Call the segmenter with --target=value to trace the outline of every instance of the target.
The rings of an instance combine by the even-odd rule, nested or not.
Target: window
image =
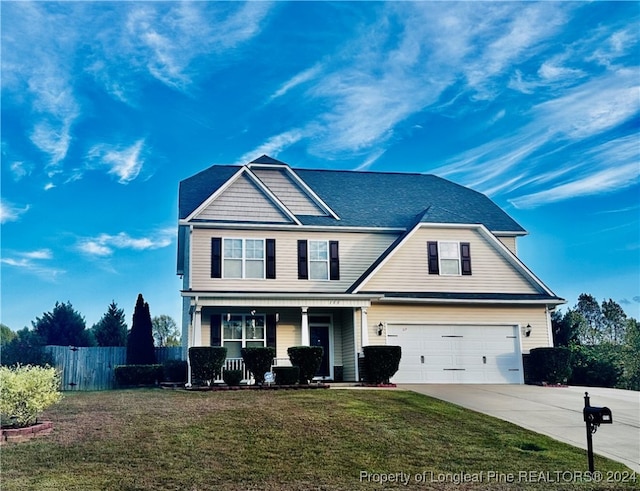
[[[211,242],[211,278],[217,278],[276,279],[276,239],[249,239],[212,237]]]
[[[460,275],[459,247],[457,242],[439,242],[440,272],[441,275]]]
[[[442,241],[430,241],[427,243],[428,263],[428,270],[429,274],[454,276],[463,275],[471,275],[470,243],[466,242]]]
[[[265,347],[265,315],[252,315],[234,314],[222,317],[222,346],[227,347],[227,358],[241,358],[241,349],[245,347]]]
[[[327,280],[340,280],[339,254],[339,245],[338,241],[316,241],[298,240],[298,279]]]
[[[325,280],[329,279],[329,267],[328,244],[326,241],[309,241],[309,275],[310,279]]]

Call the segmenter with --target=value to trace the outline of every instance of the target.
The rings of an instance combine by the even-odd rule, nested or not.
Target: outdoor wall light
[[[377,332],[378,336],[382,336],[384,328],[384,324],[381,322],[380,322],[377,327]]]
[[[279,313],[277,311],[275,314],[275,322],[278,323],[280,319]]]
[[[231,318],[231,313],[227,313],[226,316],[227,323],[228,322],[230,322]]]
[[[526,327],[523,328],[523,332],[525,336],[525,337],[529,337],[531,335],[532,327],[529,323],[528,323]]]

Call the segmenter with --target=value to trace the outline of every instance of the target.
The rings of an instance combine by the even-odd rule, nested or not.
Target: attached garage
[[[454,383],[519,384],[523,383],[523,370],[518,326],[514,325],[460,325],[396,324],[388,323],[387,328],[387,344],[401,346],[402,354],[399,370],[391,381],[395,383]]]

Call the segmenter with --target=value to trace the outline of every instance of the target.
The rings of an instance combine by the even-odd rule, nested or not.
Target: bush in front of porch
[[[294,347],[289,347],[287,351],[292,365],[299,367],[300,372],[300,376],[299,380],[300,384],[308,384],[316,374],[322,362],[323,350],[322,346],[292,346]]]
[[[264,383],[264,374],[270,371],[274,359],[276,354],[275,348],[271,347],[246,347],[241,349],[241,355],[247,369],[252,373],[257,384],[261,384]]]
[[[210,385],[216,378],[217,374],[219,374],[226,359],[227,351],[227,347],[220,347],[209,346],[205,347],[193,347],[189,348],[189,357],[192,374],[192,380],[197,384],[203,384]]]

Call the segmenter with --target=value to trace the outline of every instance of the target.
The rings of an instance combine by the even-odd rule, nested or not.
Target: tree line
[[[180,333],[174,320],[169,315],[162,315],[151,318],[148,304],[140,293],[137,299],[134,311],[132,328],[128,329],[124,311],[113,300],[99,321],[88,330],[84,317],[74,309],[71,303],[56,302],[52,311],[43,313],[42,317],[37,317],[32,323],[32,329],[26,328],[15,332],[2,324],[0,328],[0,342],[2,346],[2,354],[1,365],[11,365],[16,363],[29,364],[44,364],[49,361],[43,347],[49,345],[85,347],[98,346],[115,346],[128,347],[127,358],[135,359],[140,351],[153,351],[154,347],[180,346]],[[143,359],[149,355],[142,355]]]
[[[553,312],[551,317],[554,346],[570,348],[572,355],[572,365],[573,373],[569,383],[575,385],[616,387],[640,391],[640,322],[626,314],[620,305],[612,299],[604,300],[600,303],[591,294],[583,293],[578,298],[576,305],[563,313],[558,311]]]

